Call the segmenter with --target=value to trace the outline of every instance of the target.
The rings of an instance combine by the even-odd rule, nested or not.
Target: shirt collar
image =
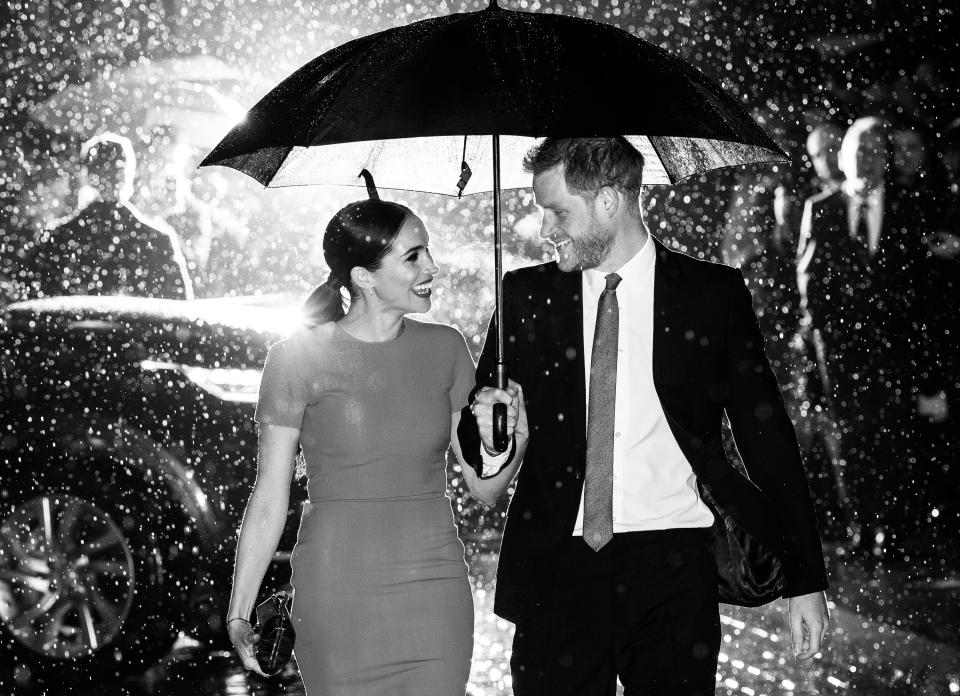
[[[884,186],[881,185],[871,190],[866,196],[860,193],[848,193],[851,207],[859,208],[861,205],[865,204],[872,209],[882,205],[884,196]]]
[[[621,277],[621,283],[619,287],[639,287],[641,283],[652,275],[654,268],[656,256],[655,244],[652,239],[652,235],[648,232],[645,242],[637,252],[618,269],[614,272]],[[605,287],[607,272],[594,269],[588,269],[583,272],[584,282],[591,291],[598,295]]]

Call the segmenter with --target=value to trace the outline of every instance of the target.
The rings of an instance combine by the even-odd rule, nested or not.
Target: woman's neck
[[[353,336],[361,340],[375,342],[389,341],[399,336],[403,327],[403,314],[395,311],[378,311],[372,308],[365,302],[354,302],[346,315],[338,321],[341,327]]]

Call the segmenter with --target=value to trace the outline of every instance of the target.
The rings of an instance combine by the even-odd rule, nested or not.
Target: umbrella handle
[[[498,453],[505,452],[509,444],[509,439],[507,433],[507,405],[502,403],[495,403],[493,409],[493,430],[494,450]],[[508,382],[506,374],[506,366],[502,363],[498,363],[496,373],[496,384],[497,388],[505,390],[508,386]]]

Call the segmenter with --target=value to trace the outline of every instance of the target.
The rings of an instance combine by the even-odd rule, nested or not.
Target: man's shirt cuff
[[[481,478],[488,478],[493,476],[500,472],[503,468],[511,459],[515,450],[515,442],[512,437],[510,444],[506,450],[500,454],[494,455],[489,454],[481,441],[480,450],[483,467]]]

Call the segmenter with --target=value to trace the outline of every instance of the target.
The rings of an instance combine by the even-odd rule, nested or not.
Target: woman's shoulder
[[[270,345],[270,353],[285,354],[291,356],[317,352],[317,348],[333,340],[335,331],[335,327],[333,321],[319,325],[300,327],[287,336]]]

